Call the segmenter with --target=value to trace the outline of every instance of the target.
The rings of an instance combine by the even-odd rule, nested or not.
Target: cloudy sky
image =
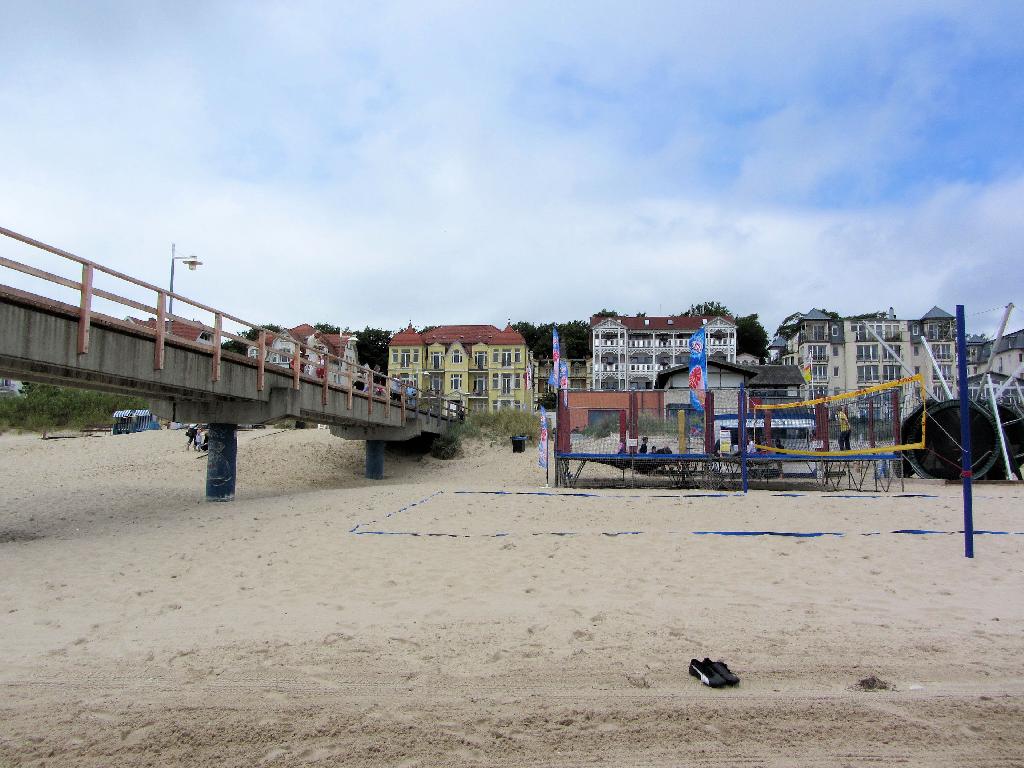
[[[566,320],[603,308],[669,314],[706,298],[722,301],[740,313],[759,312],[770,332],[788,313],[820,305],[850,314],[894,306],[901,317],[965,302],[969,314],[1024,300],[1024,8],[1021,2],[627,2],[548,3],[448,2],[33,2],[0,1],[0,150],[3,154],[0,224],[156,283],[166,284],[171,243],[206,262],[197,273],[178,273],[177,290],[257,322],[331,321],[352,327]],[[972,316],[971,330],[992,330],[998,311]],[[0,241],[0,256],[30,258],[25,248]]]

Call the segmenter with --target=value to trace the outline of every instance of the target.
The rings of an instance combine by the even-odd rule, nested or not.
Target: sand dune
[[[652,765],[1012,765],[1024,755],[1024,573],[1024,535],[982,535],[973,562],[963,558],[960,536],[892,534],[897,529],[959,530],[958,488],[918,481],[907,486],[917,496],[843,498],[814,492],[787,498],[767,492],[709,497],[686,492],[600,490],[591,496],[545,495],[533,452],[512,455],[507,446],[474,445],[457,462],[389,455],[383,483],[362,479],[363,448],[320,431],[261,430],[240,434],[238,499],[229,505],[202,502],[205,460],[183,450],[184,435],[164,432],[51,441],[0,436],[0,765]],[[976,489],[978,528],[1024,532],[1024,492],[1010,485]],[[686,675],[693,655],[724,657],[743,680],[737,689],[712,691]],[[713,531],[823,532],[822,537],[720,536]],[[887,690],[863,691],[855,683],[871,674],[889,683]]]

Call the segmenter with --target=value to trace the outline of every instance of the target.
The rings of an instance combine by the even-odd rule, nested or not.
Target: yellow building
[[[526,370],[533,367],[532,356],[521,333],[508,326],[503,330],[491,325],[463,325],[441,326],[423,333],[417,332],[410,326],[392,338],[389,344],[389,375],[402,379],[425,391],[442,392],[447,399],[461,401],[468,410],[534,409],[534,395],[527,386]]]

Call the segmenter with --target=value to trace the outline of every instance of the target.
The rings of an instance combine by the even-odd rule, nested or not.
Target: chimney
[[[890,306],[888,314],[888,318],[891,319],[895,319],[895,315],[894,308]]]

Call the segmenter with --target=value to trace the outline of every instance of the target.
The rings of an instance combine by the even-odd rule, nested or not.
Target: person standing
[[[850,446],[851,430],[849,419],[845,407],[838,411],[837,417],[839,428],[839,450],[843,451],[847,451],[851,450]]]
[[[196,440],[197,430],[195,425],[189,424],[185,432],[187,439],[186,451],[192,448]]]

